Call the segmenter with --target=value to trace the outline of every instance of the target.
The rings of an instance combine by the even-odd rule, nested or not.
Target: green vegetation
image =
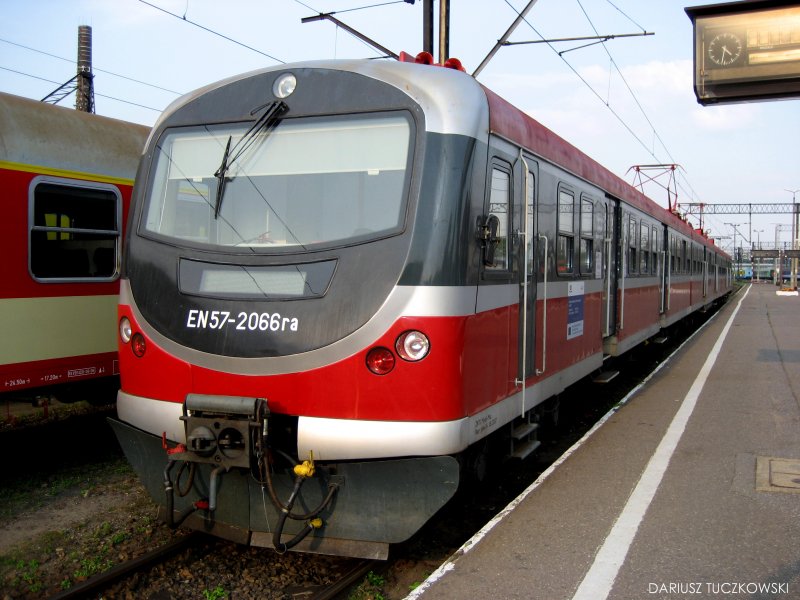
[[[372,571],[370,571],[365,577],[363,582],[349,594],[348,600],[386,600],[382,589],[386,582],[384,577]]]
[[[212,590],[204,590],[203,595],[205,600],[222,600],[227,598],[227,593],[221,586],[217,586]]]

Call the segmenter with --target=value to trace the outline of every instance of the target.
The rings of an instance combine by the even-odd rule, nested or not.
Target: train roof
[[[153,129],[158,130],[163,118],[199,97],[230,84],[264,74],[304,69],[323,69],[350,72],[383,81],[399,89],[421,105],[426,115],[426,130],[431,132],[464,134],[479,138],[485,137],[488,130],[488,108],[484,92],[474,79],[452,69],[422,68],[416,64],[382,60],[341,59],[309,61],[267,67],[237,75],[215,82],[182,96],[169,105]]]
[[[617,198],[649,214],[678,231],[699,241],[713,245],[713,241],[675,214],[654,201],[546,127],[487,88],[485,89],[490,108],[490,126],[493,132],[534,151],[538,155],[556,164],[579,177],[596,185],[605,191],[607,195]]]
[[[75,110],[0,92],[0,167],[51,173],[67,177],[118,180],[130,183],[134,177],[149,129],[145,126]]]
[[[354,59],[350,60],[320,60],[273,66],[237,75],[201,88],[178,99],[166,109],[165,116],[205,93],[232,83],[262,74],[300,69],[325,69],[352,72],[386,82],[401,90],[421,105],[426,115],[426,129],[432,132],[461,134],[484,140],[492,132],[523,146],[530,151],[604,190],[609,195],[619,199],[653,216],[681,233],[712,246],[714,242],[673,213],[651,199],[527,114],[479,83],[471,76],[458,70],[400,61]]]

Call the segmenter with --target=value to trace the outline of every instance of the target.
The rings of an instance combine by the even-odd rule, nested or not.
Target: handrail
[[[621,272],[620,279],[621,284],[620,289],[620,314],[618,327],[619,331],[624,329],[624,320],[625,298],[625,286],[627,266],[627,260],[628,250],[624,244],[621,254],[622,258]],[[627,244],[627,240],[625,238],[625,244]]]
[[[542,336],[543,340],[542,349],[542,370],[536,370],[536,374],[539,375],[544,374],[546,370],[546,351],[547,329],[547,286],[548,280],[547,276],[548,272],[548,239],[546,235],[540,234],[537,237],[544,240],[544,266],[543,271],[544,275],[543,282],[543,321]]]
[[[520,148],[520,160],[523,166],[523,194],[522,198],[523,218],[523,226],[521,234],[525,242],[521,246],[523,257],[523,294],[521,311],[522,313],[522,331],[521,340],[522,350],[521,375],[515,381],[515,385],[522,385],[521,398],[521,407],[520,416],[524,416],[525,412],[525,403],[527,355],[527,338],[528,274],[528,250],[527,246],[529,238],[527,211],[528,187],[528,180],[529,168]]]
[[[604,337],[611,335],[611,330],[610,326],[611,320],[611,310],[613,303],[611,292],[612,274],[611,270],[612,264],[612,238],[604,238],[603,242],[604,242],[606,258],[605,272],[606,284],[606,311],[604,329]]]

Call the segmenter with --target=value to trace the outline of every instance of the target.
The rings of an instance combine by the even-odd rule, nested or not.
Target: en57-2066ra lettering
[[[254,312],[249,312],[242,311],[235,315],[228,311],[190,309],[187,316],[186,323],[186,328],[221,330],[229,326],[241,331],[281,332],[286,331],[297,332],[299,325],[298,318],[284,317],[278,313]]]

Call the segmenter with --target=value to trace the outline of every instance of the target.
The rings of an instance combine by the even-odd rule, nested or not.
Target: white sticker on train
[[[242,311],[236,314],[226,311],[190,309],[187,316],[186,323],[186,328],[221,330],[232,326],[235,330],[244,331],[281,332],[286,331],[297,332],[299,327],[299,318],[283,316],[279,313],[255,312],[248,312]]]

